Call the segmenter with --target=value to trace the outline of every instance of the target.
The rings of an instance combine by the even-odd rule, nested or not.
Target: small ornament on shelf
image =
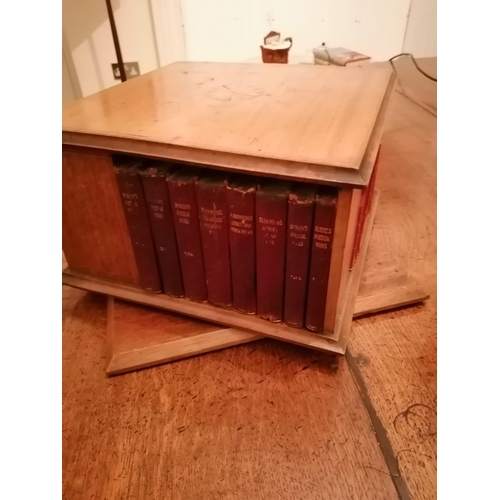
[[[261,45],[262,59],[263,63],[269,63],[288,64],[288,54],[293,42],[291,37],[287,37],[282,41],[280,41],[281,36],[279,32],[271,31],[264,38],[264,45]]]

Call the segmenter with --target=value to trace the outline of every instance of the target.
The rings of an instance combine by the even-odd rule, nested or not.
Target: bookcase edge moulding
[[[384,68],[343,68],[309,65],[268,65],[177,62],[63,107],[62,158],[63,251],[68,265],[63,271],[63,284],[325,351],[344,354],[378,198],[376,179],[381,140],[395,80],[392,70]]]

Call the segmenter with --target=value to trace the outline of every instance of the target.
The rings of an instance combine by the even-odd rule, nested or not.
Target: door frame
[[[186,47],[181,4],[181,0],[149,0],[153,29],[157,50],[159,66],[161,67],[176,61],[186,61]]]

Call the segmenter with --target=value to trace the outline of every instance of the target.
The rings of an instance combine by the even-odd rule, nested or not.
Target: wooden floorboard
[[[395,267],[416,277],[431,298],[425,304],[355,320],[350,340],[349,352],[356,369],[360,371],[369,401],[373,406],[390,442],[393,456],[413,500],[432,499],[436,497],[436,418],[437,404],[436,381],[436,133],[436,117],[399,94],[395,94],[393,104],[397,112],[389,117],[381,160],[385,168],[380,170],[379,187],[381,195],[367,262],[383,262],[387,255],[396,256]]]
[[[264,340],[113,378],[105,378],[106,354],[106,298],[65,288],[65,295],[76,299],[65,301],[64,324],[63,479],[64,498],[252,499],[325,499],[329,498],[376,499],[397,499],[398,495],[371,427],[370,420],[350,370],[342,357],[335,372],[335,360],[329,355],[270,340]]]

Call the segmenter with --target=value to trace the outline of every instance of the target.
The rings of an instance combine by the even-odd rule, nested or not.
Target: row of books
[[[318,333],[323,327],[337,200],[337,189],[241,175],[231,175],[225,172],[170,164],[118,158],[115,162],[115,172],[138,269],[140,285],[147,290],[227,308],[246,314],[254,314],[272,322],[283,322],[292,327],[305,327]]]

